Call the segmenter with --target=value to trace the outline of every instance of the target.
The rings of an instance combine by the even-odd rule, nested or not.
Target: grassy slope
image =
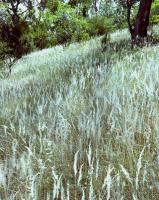
[[[136,50],[132,52],[126,40],[121,43],[120,38],[127,38],[127,32],[119,32],[111,36],[111,41],[116,43],[107,45],[106,51],[102,52],[99,39],[94,39],[88,42],[79,44],[73,44],[68,47],[60,46],[33,53],[21,59],[16,65],[10,78],[6,80],[0,80],[0,195],[0,199],[31,199],[72,199],[151,199],[159,199],[158,156],[159,106],[158,102],[159,74],[159,46]]]

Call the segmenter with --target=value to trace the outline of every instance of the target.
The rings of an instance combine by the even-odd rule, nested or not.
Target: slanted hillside
[[[0,79],[0,199],[15,199],[40,200],[65,199],[69,200],[87,199],[91,200],[98,199],[159,199],[159,162],[158,157],[159,149],[159,46],[140,48],[132,50],[129,44],[127,31],[112,33],[110,41],[103,50],[101,47],[99,38],[83,43],[71,45],[67,47],[59,46],[30,54],[18,61],[14,67],[12,75],[6,80]]]

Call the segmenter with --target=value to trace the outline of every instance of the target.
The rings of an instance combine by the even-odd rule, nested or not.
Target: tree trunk
[[[97,2],[98,4],[97,0],[93,0],[93,5],[95,13],[99,12],[98,11]]]
[[[152,1],[154,0],[140,0],[140,4],[138,13],[136,19],[134,26],[131,33],[132,39],[135,42],[140,41],[138,42],[142,41],[143,38],[147,38],[147,31],[149,23],[149,18],[151,7]]]
[[[133,30],[131,22],[131,9],[134,2],[133,0],[127,0],[127,18],[128,26],[131,36],[133,31]]]

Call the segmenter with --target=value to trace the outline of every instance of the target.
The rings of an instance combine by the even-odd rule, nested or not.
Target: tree
[[[69,0],[68,3],[69,5],[70,3],[71,7],[75,7],[73,8],[78,7],[79,8],[79,12],[77,12],[85,18],[86,17],[88,17],[88,11],[90,8],[92,1],[92,0]],[[97,1],[95,0],[93,0],[93,2],[94,4],[94,1]]]
[[[139,9],[136,19],[134,29],[132,33],[132,38],[136,40],[136,39],[141,38],[147,37],[147,31],[149,23],[150,10],[151,8],[152,0],[141,0],[140,3]]]
[[[30,45],[28,41],[27,40],[27,34],[29,31],[29,29],[33,20],[35,13],[35,9],[37,8],[38,10],[38,7],[42,2],[45,3],[44,1],[39,2],[38,0],[3,0],[1,1],[1,5],[3,9],[0,10],[2,12],[0,16],[0,40],[7,44],[7,51],[5,51],[5,54],[7,54],[18,59],[22,57],[24,54],[28,53],[30,49]]]
[[[132,40],[135,44],[136,43],[143,41],[144,38],[147,38],[147,33],[149,22],[150,13],[151,7],[153,0],[140,0],[139,8],[138,11],[134,24],[131,24],[130,20],[131,10],[132,5],[136,2],[133,0],[127,0],[127,17],[129,28],[131,35]]]
[[[3,20],[1,20],[1,28],[0,35],[3,41],[7,43],[8,45],[8,49],[10,49],[6,53],[10,54],[14,57],[17,58],[21,58],[22,55],[27,51],[22,44],[21,39],[23,32],[26,29],[27,25],[24,21],[21,20],[21,16],[23,15],[23,10],[21,13],[19,8],[22,3],[24,3],[24,1],[20,0],[12,0],[8,1],[6,0],[2,0],[3,4],[4,2],[5,10],[5,19]]]

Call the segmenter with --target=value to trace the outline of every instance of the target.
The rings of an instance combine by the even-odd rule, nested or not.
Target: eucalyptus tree
[[[6,52],[6,54],[10,54],[14,57],[19,58],[26,52],[26,50],[21,43],[21,39],[22,35],[25,30],[27,26],[27,24],[23,19],[22,21],[22,17],[26,11],[27,7],[25,7],[26,1],[22,0],[2,0],[3,4],[4,11],[4,15],[3,19],[0,19],[0,35],[2,40],[6,43],[7,43],[8,48]]]
[[[147,37],[147,32],[149,24],[149,20],[151,7],[152,3],[153,0],[140,0],[139,8],[137,16],[135,21],[134,26],[132,26],[130,30],[131,30],[131,35],[133,40],[135,41],[137,40],[141,40],[143,38]],[[127,0],[128,2],[131,0]]]
[[[28,43],[26,38],[24,38],[24,37],[29,29],[29,25],[31,24],[33,20],[33,16],[36,14],[35,9],[38,9],[42,7],[42,3],[44,3],[44,2],[36,0],[1,0],[1,4],[3,7],[3,17],[4,18],[0,17],[0,35],[1,41],[2,41],[7,44],[8,47],[6,52],[4,53],[11,55],[16,58],[21,58],[22,56],[23,55],[29,51],[29,48]]]
[[[133,42],[136,43],[143,41],[144,38],[147,38],[148,27],[149,25],[149,20],[151,7],[153,0],[120,0],[121,4],[126,5],[127,9],[127,17],[128,25],[131,36]],[[132,24],[131,21],[131,12],[132,6],[136,3],[140,4],[139,5],[138,11],[134,22]]]
[[[135,43],[139,43],[143,41],[149,35],[147,35],[149,23],[150,12],[152,3],[154,0],[108,0],[102,0],[103,3],[104,1],[104,6],[100,8],[102,8],[100,12],[102,12],[106,15],[113,16],[116,22],[117,23],[122,24],[122,22],[126,20],[128,24],[128,26],[131,36],[133,42]],[[137,12],[136,16],[133,15],[134,11],[134,6],[136,10],[137,8]],[[132,14],[133,16],[133,21],[132,18]]]

